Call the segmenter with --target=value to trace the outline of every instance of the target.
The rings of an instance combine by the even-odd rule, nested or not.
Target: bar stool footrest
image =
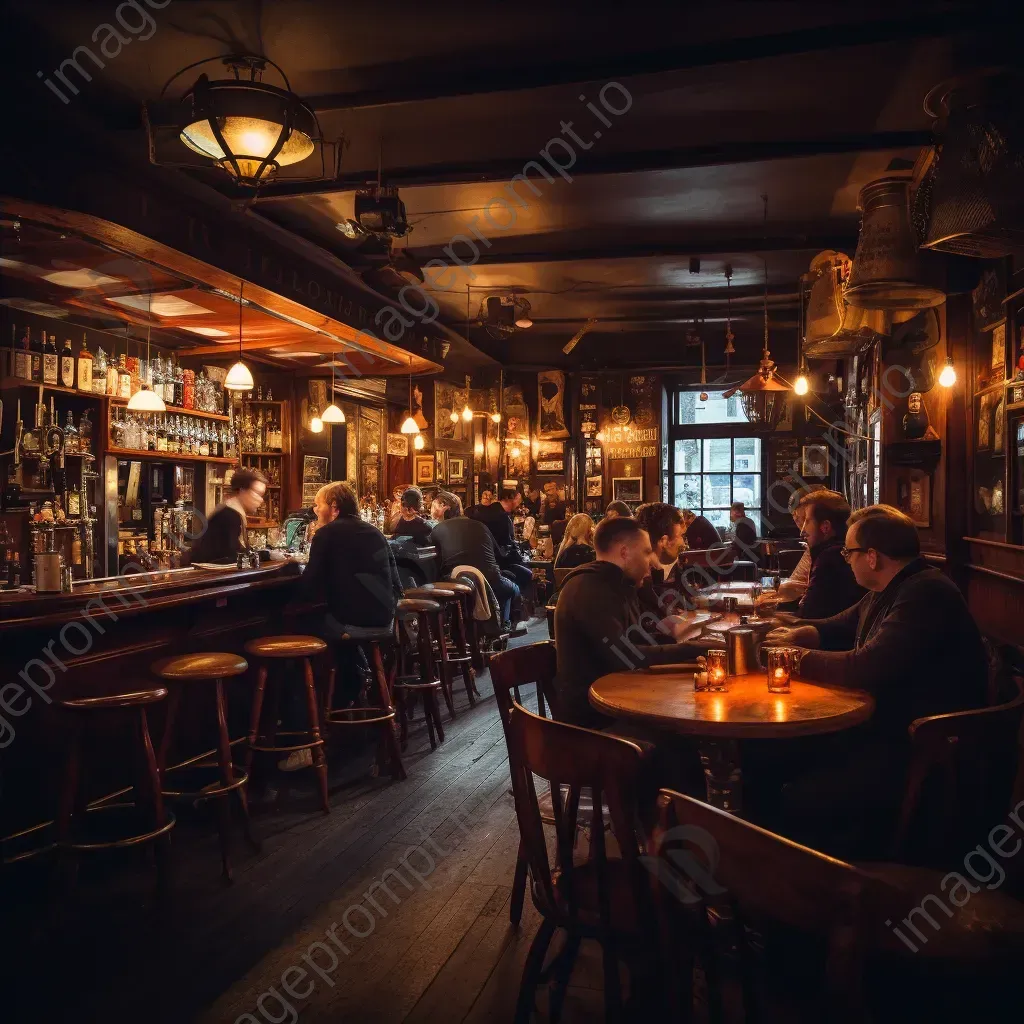
[[[215,764],[194,764],[167,771],[161,792],[163,796],[171,799],[197,801],[219,797],[243,786],[248,782],[248,775],[243,768],[232,765],[233,781],[228,784],[222,783],[219,765]]]
[[[395,720],[396,715],[395,708],[359,707],[342,709],[334,709],[327,712],[326,718],[327,724],[346,726],[363,726]],[[361,714],[365,717],[353,717]]]
[[[59,848],[77,851],[92,851],[135,846],[152,841],[170,832],[177,822],[172,811],[165,810],[166,822],[161,826],[154,826],[147,822],[143,831],[138,831],[142,812],[135,803],[118,804],[105,804],[90,808],[72,822],[72,833],[69,838],[58,844]]]
[[[284,752],[290,752],[301,749],[311,749],[325,744],[323,738],[317,740],[313,739],[310,730],[276,730],[276,736],[290,736],[311,737],[306,741],[291,745],[283,745],[264,743],[256,742],[249,744],[249,748],[254,751],[275,753]]]

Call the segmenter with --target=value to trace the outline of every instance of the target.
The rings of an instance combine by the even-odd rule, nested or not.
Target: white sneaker
[[[311,767],[313,762],[312,757],[311,750],[307,748],[293,751],[287,757],[278,762],[278,768],[283,771],[294,771],[305,768]]]

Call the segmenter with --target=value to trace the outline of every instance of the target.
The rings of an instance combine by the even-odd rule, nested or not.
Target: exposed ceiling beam
[[[858,228],[853,224],[845,231],[839,229],[823,234],[809,234],[796,231],[766,238],[754,236],[673,242],[648,242],[581,246],[574,249],[552,249],[550,244],[545,248],[504,253],[496,248],[482,251],[472,266],[531,264],[601,260],[676,257],[680,258],[734,256],[772,252],[818,252],[828,249],[843,250],[856,244]],[[451,262],[441,248],[409,249],[410,254],[422,264],[436,258]]]
[[[809,157],[824,155],[907,149],[931,144],[934,135],[928,130],[914,129],[840,135],[814,139],[746,141],[596,154],[589,154],[571,167],[571,176],[647,172]],[[388,185],[402,187],[490,182],[508,182],[528,169],[542,192],[559,173],[538,163],[537,154],[476,161],[463,161],[402,168],[389,168],[384,177]],[[255,201],[257,206],[294,197],[322,195],[365,188],[368,181],[376,177],[376,170],[368,170],[332,180],[287,184],[287,179],[263,187]],[[531,194],[527,186],[520,184],[527,200]]]
[[[917,12],[901,17],[858,24],[833,24],[768,35],[724,39],[692,45],[675,46],[652,52],[620,52],[613,57],[589,58],[584,44],[577,52],[563,51],[549,63],[538,66],[496,66],[492,61],[475,68],[454,61],[439,70],[436,63],[406,62],[360,68],[353,75],[361,84],[351,90],[303,97],[317,111],[346,110],[474,95],[512,92],[587,82],[599,82],[817,51],[937,37],[976,25],[976,14],[961,3],[954,10]]]

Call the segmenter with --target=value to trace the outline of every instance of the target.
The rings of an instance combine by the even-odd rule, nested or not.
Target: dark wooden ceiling
[[[264,52],[283,66],[294,89],[316,109],[326,137],[346,140],[340,181],[309,186],[282,179],[257,201],[257,213],[339,256],[361,272],[380,266],[385,254],[374,239],[348,240],[337,227],[353,215],[354,190],[378,175],[401,188],[412,230],[395,244],[416,265],[443,258],[454,237],[477,235],[478,260],[463,272],[425,276],[448,326],[465,333],[469,285],[470,340],[505,365],[624,366],[694,364],[699,350],[683,350],[686,330],[698,318],[711,364],[722,362],[726,317],[731,314],[741,362],[753,361],[763,334],[762,299],[767,270],[772,346],[782,358],[796,353],[797,283],[816,251],[855,246],[858,190],[889,168],[910,168],[931,137],[923,97],[939,81],[987,57],[1006,35],[993,5],[957,3],[751,3],[620,5],[614,8],[544,3],[342,5],[334,2],[177,2],[151,14],[156,27],[149,40],[135,39],[76,97],[111,130],[145,145],[139,127],[140,104],[157,99],[164,81],[189,62],[238,50]],[[32,66],[52,67],[85,40],[105,13],[94,4],[16,4],[18,18],[34,28]],[[513,293],[530,301],[534,327],[497,340],[474,322],[483,298]],[[544,151],[572,167],[518,185],[514,220],[491,200]],[[630,108],[601,122],[588,108],[608,81],[610,105]],[[568,357],[561,348],[589,317],[598,322]],[[231,183],[214,172],[195,171],[209,186],[230,193]],[[487,226],[485,208],[502,227]]]

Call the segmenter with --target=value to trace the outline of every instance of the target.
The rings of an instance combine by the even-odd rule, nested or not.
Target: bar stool
[[[164,807],[156,758],[148,725],[147,708],[165,699],[168,692],[164,687],[105,696],[65,700],[59,705],[70,721],[70,736],[58,812],[56,834],[57,847],[62,854],[99,851],[155,843],[159,887],[165,888],[168,873],[167,854],[168,844],[163,841],[175,824],[175,816]],[[88,808],[82,805],[80,788],[82,736],[86,721],[97,716],[110,716],[127,711],[133,721],[138,758],[134,801],[130,803],[102,804]],[[68,880],[74,880],[73,867]]]
[[[237,799],[242,813],[244,838],[255,851],[260,848],[251,831],[247,801],[243,788],[248,780],[248,773],[233,765],[227,721],[227,704],[223,680],[241,675],[249,669],[246,660],[237,654],[212,652],[187,654],[160,659],[150,670],[168,685],[169,695],[166,720],[158,756],[163,796],[170,800],[194,802],[218,799],[218,827],[224,881],[233,881],[229,853],[230,798],[233,794]],[[186,684],[212,683],[216,718],[217,740],[216,759],[210,762],[207,754],[168,771],[167,758]]]
[[[400,722],[400,748],[403,753],[408,746],[408,721],[411,710],[410,703],[417,693],[422,694],[425,719],[432,751],[436,749],[435,731],[441,743],[445,738],[436,697],[438,690],[443,690],[442,682],[437,674],[434,653],[434,636],[441,636],[440,616],[442,607],[436,601],[406,598],[398,602],[397,613],[400,622],[399,629],[404,629],[409,639],[409,644],[403,644],[399,635],[397,667],[393,689]],[[415,641],[412,640],[412,624],[417,626]],[[412,671],[414,666],[409,662],[418,663],[418,671]]]
[[[334,709],[332,705],[336,670],[331,670],[327,702],[326,720],[330,725],[346,728],[377,726],[379,735],[377,758],[377,769],[382,770],[386,761],[390,761],[392,777],[397,782],[408,777],[400,756],[399,742],[395,734],[395,721],[396,713],[384,669],[380,644],[395,644],[395,622],[384,627],[366,627],[347,624],[342,626],[344,632],[338,644],[364,647],[368,653],[372,677],[377,687],[376,704]],[[365,685],[361,696],[366,698]]]
[[[289,753],[296,750],[310,749],[318,783],[322,809],[325,814],[330,812],[327,770],[314,677],[310,658],[326,650],[327,644],[319,637],[303,635],[278,635],[249,640],[244,646],[246,653],[259,660],[257,682],[252,704],[248,742],[243,768],[247,775],[250,771],[254,752]],[[261,716],[271,660],[301,659],[309,728],[296,730],[278,730],[277,725],[282,678],[276,679],[271,703],[272,714],[268,732],[261,731]],[[300,742],[285,744],[278,743],[278,736],[300,737]]]
[[[475,706],[477,696],[471,652],[466,631],[466,608],[470,601],[475,601],[476,589],[468,584],[445,580],[407,591],[405,596],[419,599],[434,600],[442,605],[441,619],[442,631],[435,648],[441,664],[441,674],[446,702],[451,718],[456,718],[453,696],[453,682],[452,667],[460,665],[470,706]]]

